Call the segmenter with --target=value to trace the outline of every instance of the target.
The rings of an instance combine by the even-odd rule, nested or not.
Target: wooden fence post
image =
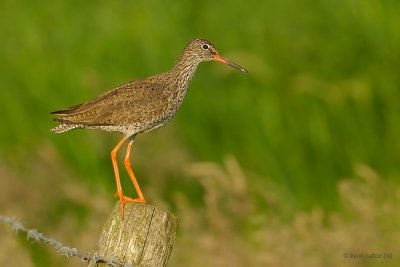
[[[178,223],[177,217],[170,213],[168,213],[150,205],[138,203],[126,203],[125,208],[125,215],[123,221],[120,216],[119,201],[115,206],[109,218],[103,228],[99,241],[97,255],[107,260],[112,260],[139,267],[155,267],[166,266],[170,255],[174,245]],[[106,266],[103,264],[97,264],[92,261],[88,266]]]

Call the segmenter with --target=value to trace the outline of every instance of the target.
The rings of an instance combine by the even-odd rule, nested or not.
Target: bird
[[[119,198],[120,206],[120,216],[124,218],[124,207],[127,202],[146,203],[146,201],[131,167],[130,154],[133,141],[138,134],[152,131],[165,125],[174,116],[181,105],[199,63],[206,61],[218,61],[226,64],[246,74],[247,70],[219,54],[213,43],[205,39],[195,38],[188,43],[171,70],[142,79],[129,82],[103,93],[89,101],[49,113],[58,116],[52,119],[60,124],[50,130],[55,133],[61,133],[76,129],[87,128],[119,133],[124,136],[111,151],[111,157],[116,183],[117,191],[115,196]],[[117,160],[117,154],[119,150],[126,142],[127,144],[124,162],[125,168],[136,191],[137,197],[133,198],[124,195],[121,184]]]

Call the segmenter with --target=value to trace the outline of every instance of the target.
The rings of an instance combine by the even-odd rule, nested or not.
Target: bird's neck
[[[176,76],[177,78],[177,84],[179,89],[186,90],[190,83],[195,73],[197,67],[200,62],[194,57],[189,54],[184,52],[178,59],[172,71]]]

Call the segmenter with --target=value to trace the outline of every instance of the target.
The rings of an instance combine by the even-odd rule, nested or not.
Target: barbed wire
[[[92,253],[84,254],[79,252],[77,248],[72,248],[64,245],[60,242],[56,240],[46,236],[42,233],[35,229],[30,229],[26,228],[22,222],[15,218],[10,217],[6,216],[0,215],[0,221],[11,226],[13,231],[18,232],[25,232],[27,236],[27,240],[33,240],[40,243],[44,243],[54,247],[59,254],[68,257],[78,257],[82,262],[88,263],[92,260],[97,264],[99,263],[114,267],[135,267],[134,265],[121,263],[113,259],[109,260],[104,259],[101,257]]]

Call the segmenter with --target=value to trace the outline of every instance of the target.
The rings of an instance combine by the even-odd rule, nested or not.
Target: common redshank
[[[60,133],[79,128],[97,129],[122,133],[123,137],[110,153],[115,175],[117,190],[116,194],[120,201],[120,212],[123,219],[125,203],[130,202],[147,203],[132,170],[129,158],[132,144],[136,135],[156,129],[166,124],[174,116],[181,104],[194,74],[199,63],[212,60],[222,62],[247,74],[245,69],[220,55],[210,41],[204,39],[196,38],[189,43],[181,54],[172,70],[165,72],[140,80],[135,80],[112,89],[87,102],[64,109],[50,113],[61,116],[53,119],[61,124],[50,130],[56,133]],[[137,198],[131,198],[123,194],[117,162],[117,152],[126,141],[127,147],[124,164],[137,193]]]

